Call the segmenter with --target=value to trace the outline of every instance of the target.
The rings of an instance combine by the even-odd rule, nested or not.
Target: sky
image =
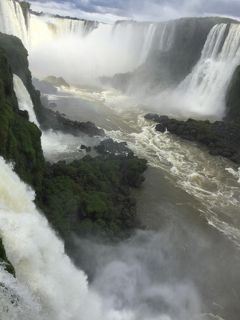
[[[116,20],[126,19],[159,21],[177,18],[185,16],[214,15],[224,15],[236,17],[240,17],[240,0],[57,0],[30,0],[33,10],[42,11],[50,13],[55,13],[83,18],[87,19],[104,21],[108,22],[112,22]]]

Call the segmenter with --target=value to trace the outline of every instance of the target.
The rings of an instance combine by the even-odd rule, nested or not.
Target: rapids
[[[196,320],[215,319],[238,320],[240,312],[239,306],[240,224],[240,172],[238,167],[225,159],[210,156],[205,149],[172,136],[168,133],[156,133],[153,124],[144,121],[144,114],[150,111],[182,118],[188,117],[222,119],[225,109],[224,98],[234,70],[240,62],[240,27],[237,21],[227,24],[222,22],[210,28],[198,60],[188,75],[173,87],[161,90],[161,75],[157,73],[157,91],[152,90],[149,77],[142,79],[147,90],[140,87],[131,92],[131,84],[127,90],[129,97],[113,89],[77,85],[66,90],[61,89],[49,100],[57,103],[57,109],[71,119],[83,121],[91,120],[104,129],[109,136],[120,141],[126,141],[136,154],[147,159],[149,166],[143,188],[136,192],[138,203],[138,214],[146,230],[138,232],[125,242],[115,245],[95,243],[88,239],[76,239],[78,269],[64,253],[64,246],[50,227],[44,216],[35,208],[33,191],[21,181],[12,170],[12,166],[0,158],[0,233],[8,257],[16,271],[16,280],[0,266],[0,304],[1,320],[103,320]],[[19,2],[12,0],[0,0],[0,31],[18,36],[29,50],[31,67],[35,76],[44,77],[50,74],[65,77],[70,83],[99,85],[99,77],[139,71],[146,63],[156,68],[154,54],[160,59],[173,53],[179,30],[179,21],[156,23],[117,22],[113,25],[88,21],[34,14],[28,10],[24,13]],[[98,141],[84,137],[78,138],[50,131],[42,134],[43,149],[47,160],[71,159],[80,157],[79,146],[83,144],[94,146]],[[21,79],[14,74],[14,88],[21,110],[28,111],[30,120],[39,126],[29,94]],[[91,282],[87,278],[87,274],[91,276]]]

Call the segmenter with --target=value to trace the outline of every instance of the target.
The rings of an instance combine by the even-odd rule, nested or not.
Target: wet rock
[[[134,153],[127,147],[127,143],[123,142],[117,142],[112,139],[107,139],[103,141],[97,146],[94,148],[98,151],[97,152],[103,155],[109,155],[125,157],[133,157]]]
[[[105,135],[104,130],[100,129],[93,123],[89,121],[87,122],[83,122],[73,121],[69,119],[68,119],[62,114],[57,111],[56,112],[47,108],[42,106],[41,111],[42,112],[38,114],[38,119],[43,130],[54,129],[52,130],[60,131],[77,136],[84,134],[91,136],[103,136]]]
[[[217,121],[213,123],[209,121],[201,121],[190,119],[186,121],[182,121],[174,119],[171,119],[166,116],[160,116],[153,114],[149,114],[145,116],[145,118],[152,121],[157,122],[156,131],[163,132],[167,131],[189,141],[195,141],[204,145],[208,148],[210,154],[215,155],[222,156],[231,160],[237,163],[240,163],[240,122],[234,121]]]
[[[82,145],[80,147],[81,150],[85,150],[87,153],[91,152],[92,148],[90,146]]]

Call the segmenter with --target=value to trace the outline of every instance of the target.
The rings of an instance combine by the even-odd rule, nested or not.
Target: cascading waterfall
[[[41,137],[41,141],[44,154],[46,158],[51,161],[58,161],[61,156],[64,159],[74,157],[76,157],[76,154],[80,155],[78,148],[81,144],[87,144],[93,146],[98,142],[98,138],[82,137],[76,137],[69,134],[65,134],[60,132],[54,132],[53,130],[43,131]],[[34,106],[32,100],[28,91],[21,79],[16,75],[13,76],[14,89],[18,102],[19,109],[28,112],[29,117],[29,121],[33,122],[40,129],[40,125],[38,121],[34,110]]]
[[[98,27],[98,23],[94,21],[87,21],[75,19],[55,17],[51,16],[39,16],[32,13],[30,15],[29,23],[28,36],[29,40],[30,48],[32,48],[44,42],[67,36],[75,36],[81,39],[83,38],[93,31],[94,29]]]
[[[188,102],[195,105],[191,108],[193,112],[204,115],[208,114],[217,115],[221,118],[224,116],[225,104],[225,96],[228,85],[235,69],[240,62],[240,24],[232,24],[229,26],[226,24],[218,24],[212,28],[208,36],[199,61],[191,73],[179,86],[178,90]]]
[[[173,21],[162,23],[138,23],[130,21],[117,22],[113,25],[81,20],[43,15],[38,15],[28,12],[28,19],[27,24],[20,4],[13,0],[2,0],[0,6],[1,19],[0,24],[0,30],[20,37],[29,48],[31,64],[37,76],[44,77],[46,72],[58,75],[59,66],[62,62],[64,56],[64,64],[66,77],[77,83],[80,76],[79,83],[91,83],[103,75],[112,76],[117,73],[122,73],[132,71],[144,63],[154,51],[158,56],[172,49],[175,44],[178,21]],[[206,116],[216,116],[220,119],[224,114],[226,89],[236,66],[239,62],[239,48],[240,28],[238,24],[217,24],[211,30],[208,36],[199,61],[187,77],[170,96],[170,100],[174,100],[173,105],[177,102],[183,106],[179,108],[189,115],[196,114]],[[154,98],[159,105],[162,100],[169,100],[169,91]],[[79,72],[71,71],[73,62],[79,68]],[[42,65],[48,65],[48,70],[42,70]],[[72,59],[65,59],[66,55]],[[47,45],[48,51],[44,50]]]
[[[152,24],[148,25],[150,26],[146,29],[144,36],[144,41],[142,50],[140,60],[140,64],[144,63],[146,60],[152,47],[153,43],[154,36],[156,31],[157,25],[152,23]]]
[[[28,33],[26,21],[20,4],[16,1],[12,0],[1,0],[0,3],[0,31],[9,34],[14,35],[20,38],[27,47],[28,44]]]
[[[69,258],[65,255],[63,243],[59,240],[49,226],[46,219],[38,212],[34,204],[34,194],[32,190],[22,182],[13,171],[10,165],[7,165],[4,160],[0,157],[0,234],[8,257],[15,269],[18,282],[14,280],[0,267],[0,281],[5,285],[5,289],[0,286],[0,298],[3,296],[5,300],[12,301],[10,312],[6,311],[3,320],[24,319],[33,319],[25,313],[25,318],[17,316],[21,314],[21,305],[23,303],[22,312],[35,311],[34,319],[70,320],[125,319],[131,319],[130,314],[112,310],[105,312],[100,299],[93,291],[89,290],[86,276],[81,270],[77,270],[72,263]],[[7,302],[2,307],[7,307]],[[26,306],[23,300],[27,301]],[[20,295],[18,299],[15,295]]]
[[[42,51],[42,46],[46,45],[50,46],[51,42],[56,42],[61,40],[65,41],[70,38],[74,38],[75,48],[80,52],[84,51],[84,56],[90,56],[94,71],[98,76],[108,75],[108,72],[104,72],[109,64],[112,68],[109,74],[112,75],[118,72],[126,72],[132,70],[145,62],[154,46],[155,39],[159,42],[159,46],[158,50],[168,51],[171,45],[174,31],[174,23],[138,23],[129,21],[117,22],[111,25],[90,21],[44,15],[38,15],[31,12],[26,13],[28,18],[26,23],[22,9],[19,3],[14,0],[1,0],[0,9],[1,18],[0,25],[0,31],[9,34],[15,35],[21,39],[30,52],[30,58],[37,50]],[[97,46],[96,52],[92,51]]]
[[[41,307],[30,291],[27,286],[22,284],[10,274],[4,270],[4,267],[0,265],[0,310],[1,320],[43,320],[40,314]]]
[[[29,115],[29,120],[39,127],[39,124],[36,117],[34,110],[33,102],[32,101],[28,91],[27,90],[21,79],[16,75],[14,75],[13,79],[14,85],[14,89],[18,102],[20,110],[27,111]]]

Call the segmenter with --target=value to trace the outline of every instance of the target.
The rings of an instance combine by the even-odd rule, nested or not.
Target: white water
[[[86,35],[71,33],[67,27],[63,33],[57,34],[51,30],[56,28],[46,23],[43,17],[32,16],[30,24],[31,26],[30,31],[32,42],[30,49],[30,60],[31,66],[37,76],[42,78],[49,74],[53,74],[57,75],[61,73],[66,79],[73,83],[95,84],[100,76],[112,76],[117,73],[122,73],[132,71],[146,61],[154,45],[154,40],[158,29],[164,29],[164,24],[159,25],[128,22],[123,22],[110,25],[101,23],[94,29]],[[169,37],[164,37],[165,41],[169,41]]]
[[[174,23],[165,23],[157,24],[149,23],[119,22],[113,25],[88,21],[75,20],[67,18],[62,18],[45,15],[36,15],[28,12],[27,23],[26,25],[21,7],[18,2],[11,0],[1,0],[0,13],[0,31],[6,33],[15,35],[22,39],[30,54],[30,58],[31,68],[38,77],[44,77],[50,74],[57,75],[61,73],[68,81],[80,83],[89,82],[93,83],[98,77],[105,76],[112,76],[117,73],[128,72],[133,70],[146,61],[155,44],[155,39],[158,34],[159,50],[167,51],[171,47],[171,43],[174,38]]]
[[[52,17],[47,15],[43,16],[38,16],[30,13],[28,33],[29,47],[33,48],[41,44],[46,42],[55,40],[59,38],[72,35],[72,36],[76,36],[79,40],[83,41],[84,37],[88,35],[93,30],[98,27],[98,23],[93,21],[74,20],[66,18]]]
[[[102,76],[112,76],[117,73],[122,73],[132,71],[146,61],[153,51],[164,52],[171,50],[177,35],[178,21],[162,23],[152,23],[118,22],[114,25],[55,17],[44,15],[39,16],[29,13],[27,27],[19,3],[9,0],[2,0],[0,7],[0,31],[19,36],[29,48],[31,67],[35,74],[40,78],[51,74],[59,76],[63,75],[67,80],[73,83],[96,83],[96,79]],[[153,107],[159,112],[171,115],[179,115],[184,117],[195,116],[215,118],[219,119],[223,117],[225,109],[225,94],[235,68],[240,62],[239,52],[240,42],[240,29],[239,24],[231,24],[229,32],[226,24],[220,24],[213,27],[208,36],[199,61],[183,82],[179,85],[177,89],[155,94],[151,97],[143,90],[145,97],[141,98],[141,102]]]
[[[35,318],[56,320],[101,319],[141,319],[141,314],[135,314],[128,310],[119,312],[114,311],[108,303],[106,312],[100,298],[89,289],[84,273],[76,269],[64,254],[63,246],[49,227],[45,219],[37,211],[33,203],[33,193],[21,182],[7,165],[0,160],[0,234],[3,238],[7,253],[17,272],[18,282],[14,280],[2,270],[0,270],[1,280],[10,291],[0,287],[1,306],[4,306],[3,316],[6,320]],[[228,168],[217,158],[208,157],[205,152],[200,152],[198,148],[174,139],[167,134],[156,135],[154,128],[146,124],[140,116],[139,127],[141,133],[110,132],[112,136],[127,141],[137,154],[146,157],[152,165],[170,172],[176,184],[205,204],[203,213],[210,224],[222,232],[239,246],[240,238],[238,213],[239,211],[239,172],[234,168]],[[66,67],[71,69],[74,63],[74,73],[82,71],[93,78],[107,69],[109,74],[119,71],[128,71],[140,64],[136,57],[137,51],[141,63],[147,58],[154,42],[155,32],[153,25],[141,26],[126,24],[114,26],[102,25],[91,33],[88,37],[84,37],[81,22],[76,25],[62,22],[58,25],[54,19],[33,16],[36,22],[32,22],[39,33],[39,40],[30,42],[44,61],[54,65],[52,71],[60,69],[64,57],[74,57]],[[192,102],[197,101],[196,105],[188,106],[185,114],[196,113],[205,115],[209,112],[223,114],[222,101],[225,90],[238,58],[239,42],[239,27],[233,24],[222,48],[225,25],[219,25],[212,30],[205,45],[200,61],[179,89],[185,88],[181,98]],[[174,28],[170,28],[171,33],[165,25],[161,32],[159,47],[162,51],[170,49],[174,38]],[[33,110],[24,87],[18,94],[20,108]],[[169,287],[156,288],[155,292],[172,300],[177,299]],[[68,47],[62,56],[56,57],[56,52],[67,43]],[[112,283],[111,268],[103,271],[103,282],[110,276]],[[62,139],[57,138],[60,143],[53,147],[61,152],[66,150],[62,143]],[[172,319],[194,319],[192,315],[180,314]],[[169,315],[157,315],[154,319],[162,320],[171,319]],[[17,303],[11,304],[12,296],[11,292],[20,297]],[[47,142],[49,153],[56,140],[52,143],[50,138]],[[45,51],[45,38],[49,41],[49,52]],[[120,272],[129,269],[121,265],[117,265]],[[199,312],[198,303],[195,304],[194,313]],[[127,284],[129,277],[123,278],[123,285]],[[121,52],[122,48],[129,50],[126,55]],[[209,90],[213,83],[218,90]],[[96,61],[95,65],[88,67],[90,61]],[[82,39],[76,47],[76,37]],[[110,40],[113,45],[112,50],[108,46]],[[142,37],[142,33],[147,35],[148,39]],[[53,39],[57,44],[50,45]],[[43,20],[52,19],[52,23]],[[75,64],[78,59],[81,64]],[[183,293],[180,289],[178,296]],[[11,29],[9,33],[16,32]],[[10,8],[11,14],[14,8]],[[66,37],[70,33],[72,37]]]
[[[69,97],[70,103],[66,98],[59,109],[61,112],[65,109],[67,116],[77,119],[86,112],[84,108],[84,100],[87,101],[88,114],[92,113],[97,125],[102,125],[109,136],[120,141],[126,141],[131,149],[139,156],[148,160],[149,165],[164,171],[169,177],[169,181],[179,188],[185,191],[194,198],[200,201],[202,206],[200,215],[204,216],[208,222],[221,232],[240,248],[240,217],[239,213],[240,201],[240,190],[239,186],[240,178],[240,172],[236,165],[227,160],[220,157],[212,157],[204,148],[200,149],[198,145],[177,138],[167,133],[160,133],[155,131],[155,124],[150,123],[144,119],[145,111],[132,100],[116,91],[109,91],[95,92],[75,89],[77,90],[68,90],[73,94],[73,98]],[[96,104],[98,107],[97,117],[94,117],[95,109]],[[76,101],[78,96],[81,98],[80,102]],[[67,103],[69,107],[67,111],[65,107]],[[104,122],[100,117],[101,112]],[[70,102],[72,98],[74,103]],[[107,114],[107,120],[104,118]]]
[[[63,320],[73,320],[80,319],[84,320],[107,319],[132,319],[126,314],[111,310],[106,314],[103,309],[100,298],[93,292],[89,290],[86,276],[81,270],[77,270],[65,254],[63,244],[50,228],[45,218],[37,211],[33,202],[34,198],[34,193],[23,183],[6,163],[0,157],[0,235],[2,239],[9,259],[14,266],[19,284],[28,288],[28,289],[41,307],[36,315],[42,319]],[[4,282],[9,288],[9,281],[17,295],[18,290],[18,285],[15,287],[14,281],[8,277]],[[3,280],[4,276],[2,269],[0,273]],[[8,313],[8,320],[13,319]]]
[[[193,197],[201,202],[201,213],[206,219],[208,223],[221,232],[240,248],[240,221],[239,210],[240,206],[239,169],[228,161],[217,157],[213,157],[208,154],[206,150],[199,149],[199,146],[186,142],[167,133],[156,133],[155,129],[155,125],[151,125],[140,115],[134,132],[113,131],[107,132],[111,137],[121,141],[126,141],[131,149],[139,156],[148,160],[149,165],[165,171],[170,177],[170,181],[179,188],[184,190]]]
[[[191,111],[204,115],[211,115],[217,114],[220,118],[224,116],[225,108],[225,97],[227,88],[235,69],[240,62],[240,25],[236,24],[232,24],[226,38],[227,24],[220,24],[213,27],[209,34],[202,52],[200,60],[194,68],[191,74],[180,85],[178,89],[183,98],[189,101],[189,104],[194,105],[189,107]]]
[[[36,117],[32,100],[31,99],[30,95],[22,81],[17,75],[14,75],[13,77],[14,89],[18,102],[18,103],[20,110],[27,111],[29,115],[29,120],[39,127],[39,124]]]
[[[76,269],[70,260],[65,254],[63,244],[50,228],[45,218],[37,210],[33,202],[35,193],[23,183],[13,171],[10,165],[8,165],[0,157],[0,234],[9,259],[14,267],[16,272],[17,280],[14,279],[0,267],[0,281],[5,287],[0,286],[0,308],[2,308],[1,319],[6,320],[38,319],[43,320],[47,319],[56,320],[128,320],[141,319],[176,320],[191,320],[200,314],[200,305],[197,294],[193,285],[186,283],[169,285],[165,283],[146,289],[146,294],[156,294],[173,308],[171,316],[166,313],[152,316],[150,307],[146,308],[143,304],[128,304],[120,306],[117,300],[113,299],[102,300],[93,290],[89,288],[86,275],[80,270]],[[104,272],[102,280],[108,281],[110,286],[115,281],[118,288],[119,282],[126,277],[125,281],[130,278],[128,273],[133,266],[126,267],[126,274],[122,273],[124,265],[120,264],[110,265]],[[128,297],[135,285],[126,282],[126,297]],[[118,279],[114,275],[118,269],[122,276]],[[135,271],[140,272],[140,269]]]
[[[28,32],[24,16],[21,7],[19,3],[13,0],[1,0],[0,3],[0,31],[9,34],[14,35],[20,38],[26,46],[28,43]]]
[[[45,158],[52,162],[59,161],[59,159],[65,160],[69,160],[82,157],[86,155],[86,151],[80,149],[81,145],[87,145],[93,147],[99,143],[99,138],[92,138],[84,135],[80,136],[74,136],[70,134],[65,134],[61,132],[55,132],[52,130],[42,131],[41,141],[44,154]],[[20,78],[15,74],[13,78],[14,85],[14,89],[18,102],[20,110],[28,111],[29,116],[29,120],[35,124],[39,129],[40,126],[35,113],[33,103],[29,94],[25,86]]]

